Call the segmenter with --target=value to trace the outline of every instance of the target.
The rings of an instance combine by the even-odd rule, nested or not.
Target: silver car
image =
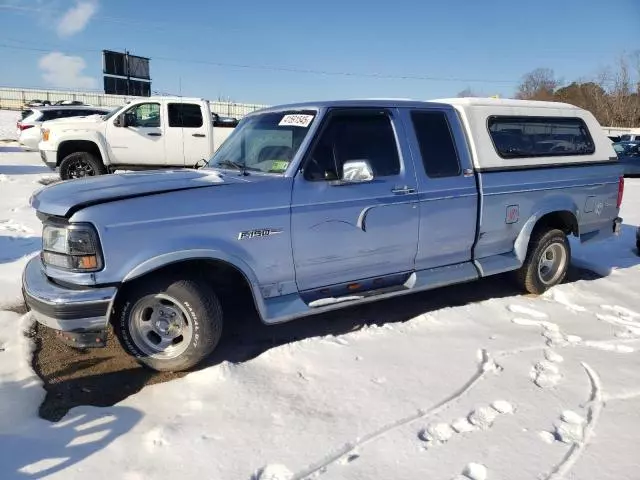
[[[101,107],[96,107],[83,105],[81,106],[54,106],[32,107],[21,112],[21,119],[17,124],[19,139],[19,143],[28,149],[37,150],[40,139],[40,127],[44,121],[54,120],[63,118],[74,117],[79,117],[93,115],[105,115],[112,109]]]

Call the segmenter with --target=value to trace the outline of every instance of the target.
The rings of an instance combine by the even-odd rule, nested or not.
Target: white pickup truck
[[[136,170],[181,167],[193,167],[200,161],[209,159],[233,130],[235,122],[225,122],[212,113],[206,100],[194,98],[174,97],[150,97],[136,100],[104,116],[81,120],[73,119],[42,124],[42,139],[38,146],[43,162],[52,169],[58,168],[62,180],[104,174],[119,170]]]

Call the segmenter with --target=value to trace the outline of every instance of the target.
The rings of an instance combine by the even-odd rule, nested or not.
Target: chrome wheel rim
[[[567,260],[567,255],[566,250],[561,243],[556,242],[551,244],[542,252],[538,266],[538,274],[540,279],[543,284],[548,285],[557,282],[562,275],[565,269]]]
[[[186,311],[179,301],[170,296],[163,294],[147,295],[137,301],[131,310],[130,331],[133,342],[140,351],[149,357],[168,360],[175,358],[183,354],[189,346],[193,337],[193,325]]]
[[[95,172],[93,168],[90,163],[82,159],[78,159],[71,162],[67,170],[69,178],[82,178],[88,176],[95,176]]]

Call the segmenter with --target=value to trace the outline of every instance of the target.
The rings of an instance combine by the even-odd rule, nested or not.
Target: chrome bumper
[[[22,282],[22,288],[25,301],[38,323],[59,331],[68,332],[98,332],[106,330],[112,302],[117,292],[117,287],[88,288],[84,287],[76,289],[67,288],[54,284],[43,274],[41,261],[39,257],[35,257],[28,262],[23,273]]]

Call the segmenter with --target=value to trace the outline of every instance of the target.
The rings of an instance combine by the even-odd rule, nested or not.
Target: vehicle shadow
[[[0,144],[0,153],[16,153],[23,152],[26,150],[21,147],[15,146],[1,146]]]
[[[233,363],[246,362],[275,347],[309,338],[345,334],[367,326],[406,322],[417,316],[447,307],[461,306],[491,299],[522,295],[522,291],[514,281],[511,274],[503,274],[472,282],[341,309],[337,311],[317,315],[279,325],[267,326],[261,323],[253,306],[245,296],[223,297],[223,308],[225,315],[224,335],[215,351],[198,369],[214,366],[226,361]],[[43,380],[47,395],[40,409],[40,416],[56,422],[71,408],[81,405],[108,406],[119,402],[148,385],[169,381],[184,376],[186,372],[173,373],[153,372],[140,366],[133,358],[125,353],[111,332],[105,348],[80,350],[63,345],[49,329],[37,327],[35,352],[33,358],[33,368]],[[630,267],[640,263],[635,251],[635,237],[629,237],[635,227],[624,225],[622,240],[616,239],[608,246],[611,250],[607,255],[598,257],[598,263],[606,269]],[[598,279],[602,277],[591,270],[572,265],[564,283]],[[579,256],[588,257],[589,251],[577,247],[576,252]]]
[[[483,280],[351,307],[298,320],[279,325],[267,326],[261,323],[255,310],[245,297],[228,298],[222,303],[226,319],[224,335],[217,349],[198,369],[202,369],[225,362],[240,363],[250,360],[275,347],[309,338],[344,334],[371,325],[405,322],[419,315],[446,307],[458,306],[490,299],[523,294],[508,275],[498,275]],[[72,408],[82,405],[107,406],[118,403],[148,385],[165,382],[184,376],[189,372],[172,373],[151,371],[142,367],[130,356],[123,351],[114,335],[110,333],[106,348],[79,350],[63,345],[51,330],[37,325],[35,338],[36,348],[32,360],[33,368],[43,381],[47,394],[40,408],[40,417],[53,421],[59,420]],[[567,282],[600,278],[591,272],[571,267]]]
[[[0,263],[10,263],[32,253],[39,251],[41,247],[41,237],[37,236],[24,237],[16,236],[10,236],[0,235]]]
[[[57,424],[49,423],[39,419],[35,419],[18,429],[0,432],[0,462],[3,480],[18,480],[42,478],[60,471],[80,462],[95,453],[103,449],[112,442],[132,429],[142,419],[142,413],[131,407],[115,406],[106,411],[88,408],[80,408],[63,421]],[[18,383],[11,388],[22,388]]]
[[[572,264],[576,267],[592,271],[601,276],[608,276],[615,270],[630,268],[640,264],[640,254],[636,247],[636,232],[637,226],[623,223],[620,235],[602,242],[595,242],[591,244],[580,245],[577,249],[572,246]]]
[[[491,299],[523,295],[522,291],[514,281],[511,274],[502,274],[472,282],[454,285],[433,290],[345,308],[338,311],[325,313],[278,325],[267,326],[260,322],[256,311],[246,302],[223,302],[223,308],[234,321],[225,324],[225,336],[214,353],[200,368],[204,368],[226,361],[237,363],[252,359],[271,348],[309,338],[330,335],[337,336],[373,325],[378,326],[391,323],[403,323],[423,314],[429,313],[443,308],[462,306]],[[593,280],[601,277],[588,270],[572,267],[569,270],[565,283],[570,283],[582,280]]]
[[[11,175],[20,175],[41,174],[52,173],[51,169],[44,165],[40,166],[36,165],[0,165],[0,174]],[[2,153],[1,149],[0,153]]]

